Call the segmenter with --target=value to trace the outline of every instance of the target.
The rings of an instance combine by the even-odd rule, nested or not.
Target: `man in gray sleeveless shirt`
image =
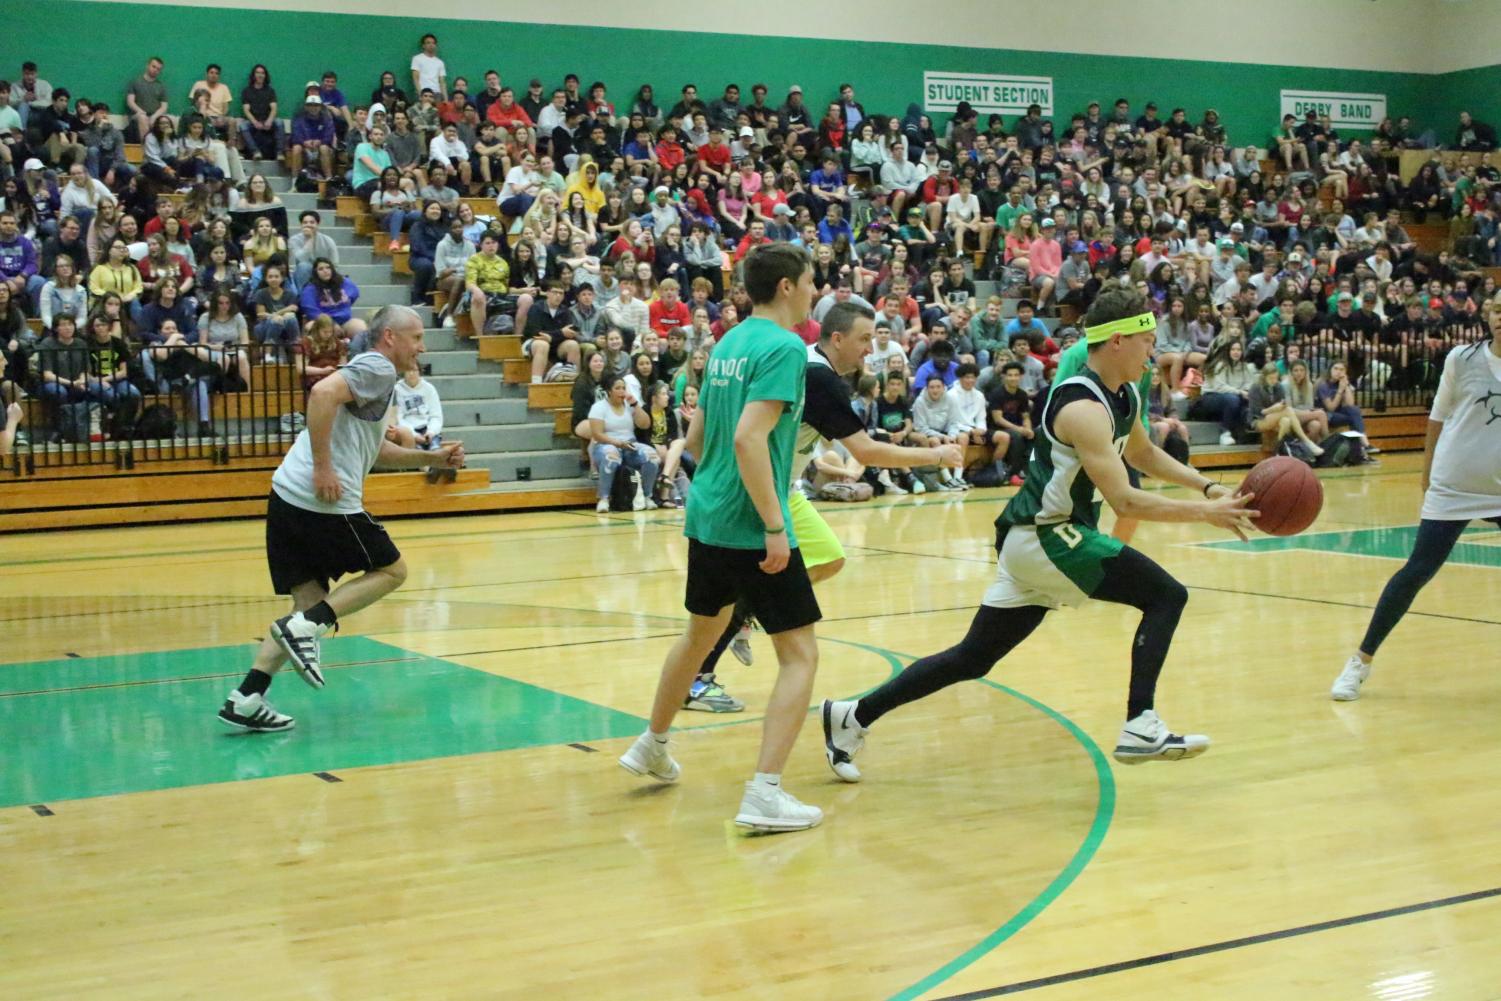
[[[273,476],[267,515],[267,558],[275,591],[293,597],[293,610],[272,624],[243,683],[229,695],[217,716],[229,727],[252,732],[291,730],[295,719],[274,710],[264,698],[273,676],[287,660],[314,689],[325,685],[319,659],[319,639],[334,629],[339,618],[363,609],[402,585],[407,566],[382,525],[362,509],[364,477],[377,465],[387,469],[413,469],[439,465],[458,469],[465,460],[461,442],[448,442],[435,452],[402,448],[385,439],[386,418],[399,375],[415,365],[424,348],[422,320],[409,306],[386,306],[369,323],[370,349],[315,385],[307,400],[307,424]],[[360,574],[330,591],[331,582],[348,573]]]

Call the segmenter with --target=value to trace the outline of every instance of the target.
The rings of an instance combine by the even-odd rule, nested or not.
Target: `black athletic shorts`
[[[293,587],[309,582],[318,582],[326,591],[332,581],[347,573],[363,572],[393,564],[402,557],[381,523],[364,512],[354,515],[329,514],[309,511],[288,503],[272,490],[268,499],[266,537],[267,559],[276,594],[290,594]]]
[[[811,625],[821,619],[821,612],[800,549],[792,549],[787,567],[779,574],[766,574],[758,566],[765,557],[765,550],[746,550],[712,546],[690,539],[685,606],[691,614],[714,617],[727,606],[743,600],[766,633],[772,635]]]
[[[1135,489],[1141,489],[1141,473],[1127,462],[1126,469],[1128,476],[1128,481],[1130,486]]]

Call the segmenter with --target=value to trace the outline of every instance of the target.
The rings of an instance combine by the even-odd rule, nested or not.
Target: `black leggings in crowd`
[[[978,679],[988,674],[995,664],[1033,632],[1050,609],[1040,606],[1001,608],[982,606],[977,612],[965,637],[958,645],[919,660],[858,702],[854,717],[861,726],[869,726],[891,710],[924,697],[957,682]],[[1128,547],[1106,562],[1104,579],[1091,597],[1140,609],[1143,615],[1134,638],[1126,719],[1131,719],[1154,706],[1155,686],[1188,596],[1185,588],[1150,558]]]
[[[1464,530],[1470,524],[1469,520],[1442,520],[1423,519],[1420,523],[1412,552],[1404,566],[1388,581],[1378,601],[1360,648],[1368,656],[1373,656],[1392,630],[1406,613],[1419,592],[1435,575],[1448,557]],[[1501,518],[1486,519],[1501,527]]]

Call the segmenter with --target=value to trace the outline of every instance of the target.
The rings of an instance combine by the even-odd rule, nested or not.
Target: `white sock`
[[[648,729],[647,733],[653,740],[660,744],[665,744],[668,742],[669,738],[668,732],[665,731],[660,733]]]
[[[753,787],[758,791],[767,792],[780,787],[780,773],[762,773],[758,772],[754,774],[753,783]]]

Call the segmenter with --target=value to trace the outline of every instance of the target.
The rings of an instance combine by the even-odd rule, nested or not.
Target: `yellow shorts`
[[[795,489],[789,493],[789,508],[792,518],[793,531],[803,558],[805,566],[809,569],[844,559],[845,553],[837,536],[802,492]]]

